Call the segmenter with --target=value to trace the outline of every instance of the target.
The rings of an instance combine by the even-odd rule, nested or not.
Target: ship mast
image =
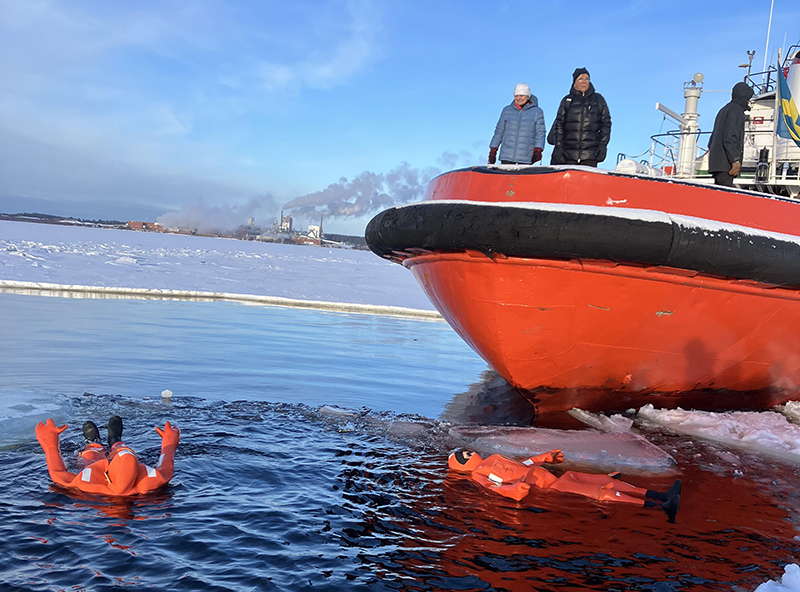
[[[676,176],[680,178],[693,178],[695,173],[695,158],[697,143],[697,138],[699,129],[697,108],[699,99],[702,93],[702,83],[705,77],[700,73],[696,73],[691,81],[684,83],[685,110],[683,114],[679,115],[663,105],[656,103],[656,109],[660,110],[678,122],[680,129]]]

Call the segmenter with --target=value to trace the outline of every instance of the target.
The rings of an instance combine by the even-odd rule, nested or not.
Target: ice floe
[[[756,588],[755,592],[773,592],[796,591],[800,591],[800,567],[796,564],[789,564],[784,567],[784,573],[779,581],[769,581],[762,584]]]
[[[624,468],[655,471],[672,469],[675,465],[675,459],[660,448],[639,435],[632,433],[610,433],[593,430],[560,430],[530,427],[481,426],[454,426],[449,431],[450,438],[457,446],[478,452],[483,455],[498,454],[516,458],[524,458],[554,449],[560,449],[564,454],[566,463],[585,465],[611,470]]]
[[[644,420],[671,430],[678,433],[753,452],[765,454],[800,463],[800,426],[790,423],[784,415],[772,411],[760,412],[745,412],[741,411],[723,412],[689,411],[681,409],[656,409],[651,405],[647,405],[638,410],[636,417],[638,421]]]

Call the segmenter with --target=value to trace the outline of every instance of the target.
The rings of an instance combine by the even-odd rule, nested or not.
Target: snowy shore
[[[211,299],[264,299],[264,303],[290,305],[297,301],[422,310],[437,315],[411,273],[401,266],[385,261],[368,251],[276,244],[231,239],[4,221],[0,222],[0,287],[21,289],[74,290],[100,288],[109,293],[171,297],[207,297]]]

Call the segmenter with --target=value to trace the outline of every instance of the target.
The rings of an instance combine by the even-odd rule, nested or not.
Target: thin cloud
[[[326,89],[346,83],[382,57],[378,37],[381,28],[381,19],[372,9],[371,2],[347,2],[347,14],[350,22],[345,26],[346,36],[329,47],[310,56],[292,63],[263,62],[257,70],[266,90],[273,91],[291,87],[295,89],[301,88]]]

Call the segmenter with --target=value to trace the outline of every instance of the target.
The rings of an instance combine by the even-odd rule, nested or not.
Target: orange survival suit
[[[598,500],[619,502],[648,507],[663,507],[668,513],[677,511],[681,485],[678,479],[668,492],[662,493],[637,487],[616,479],[613,475],[591,474],[569,471],[558,477],[539,465],[546,463],[563,463],[563,453],[559,450],[553,450],[519,462],[496,454],[484,460],[476,453],[457,451],[450,455],[448,463],[450,469],[464,473],[469,473],[472,480],[501,495],[519,501],[529,494],[531,487],[556,490],[580,495]]]
[[[180,430],[167,422],[163,429],[156,427],[155,429],[162,439],[161,453],[156,467],[150,467],[139,462],[134,452],[122,442],[115,443],[111,448],[110,456],[106,459],[105,448],[100,443],[89,443],[79,456],[79,463],[85,466],[78,474],[67,471],[59,448],[59,436],[68,426],[56,427],[52,419],[47,419],[46,423],[38,423],[35,429],[37,439],[44,451],[50,478],[58,485],[69,488],[75,488],[88,493],[122,496],[129,496],[151,492],[167,484],[173,475],[175,451],[179,442]]]

